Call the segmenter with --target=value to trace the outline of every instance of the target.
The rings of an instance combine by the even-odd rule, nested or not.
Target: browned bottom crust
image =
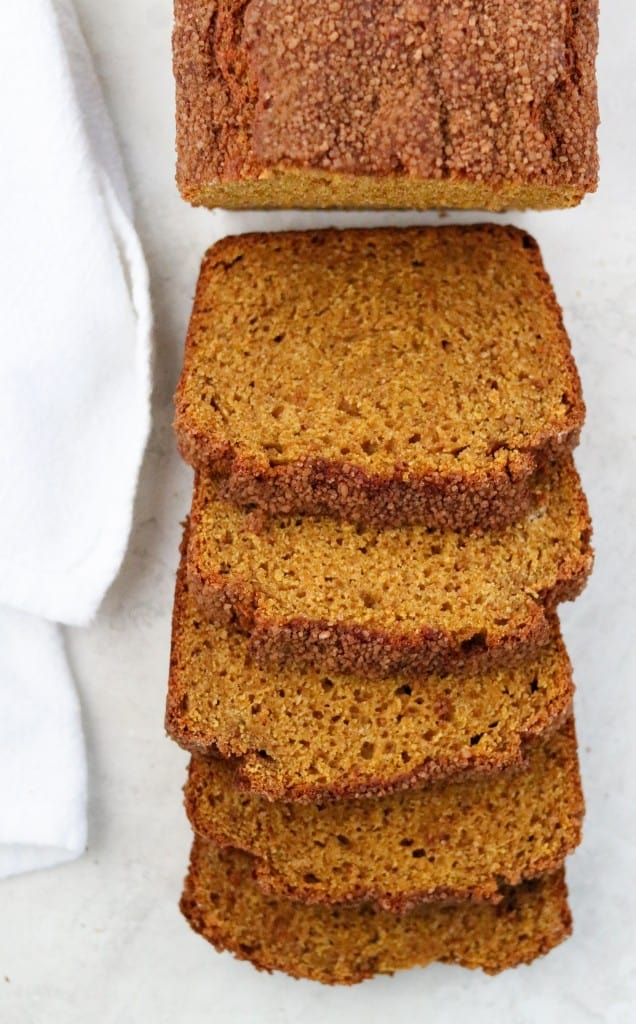
[[[249,856],[234,850],[220,850],[196,838],[180,907],[191,927],[221,951],[225,950],[265,971],[279,970],[297,978],[306,978],[328,984],[356,984],[376,974],[387,974],[437,961],[458,964],[492,974],[533,960],[549,951],[571,934],[571,919],[563,870],[507,891],[501,904],[423,904],[400,917],[369,906],[332,908],[295,903],[282,897],[265,896],[253,880],[253,862]]]
[[[527,620],[502,636],[492,639],[480,632],[460,642],[450,634],[424,627],[408,635],[346,622],[314,621],[299,617],[287,622],[272,621],[259,612],[250,583],[237,578],[229,582],[225,576],[202,577],[194,566],[187,567],[189,588],[202,612],[210,621],[249,631],[250,649],[259,665],[281,667],[291,663],[297,667],[314,668],[327,673],[363,674],[370,678],[380,679],[399,674],[409,678],[431,673],[487,671],[496,666],[513,666],[535,655],[550,639],[550,617],[561,602],[575,599],[583,591],[591,569],[592,553],[585,556],[569,578],[561,580],[548,592],[538,595],[539,599],[529,612]]]
[[[533,752],[527,770],[495,774],[481,779],[433,785],[376,800],[354,799],[311,806],[272,801],[238,791],[230,763],[192,761],[185,791],[186,812],[196,834],[220,846],[241,849],[255,857],[255,877],[262,890],[304,902],[330,905],[370,902],[392,912],[402,912],[424,901],[501,901],[505,888],[557,869],[580,842],[584,804],[580,781],[574,724],[572,719],[559,733]]]
[[[535,478],[547,464],[575,447],[579,442],[580,426],[530,452],[518,452],[511,456],[509,465],[481,472],[433,473],[419,477],[410,474],[407,481],[398,470],[393,477],[371,476],[358,466],[309,457],[299,462],[264,468],[261,463],[238,454],[219,453],[206,434],[198,433],[177,415],[175,426],[181,455],[194,469],[210,475],[221,475],[220,496],[244,508],[258,508],[268,515],[294,514],[325,515],[378,528],[422,524],[435,528],[467,531],[473,528],[492,529],[499,528],[530,512],[536,498]]]
[[[512,182],[493,185],[459,178],[431,179],[420,180],[403,175],[375,176],[342,174],[310,169],[274,169],[262,173],[260,177],[221,182],[191,180],[179,173],[178,184],[182,197],[193,205],[231,209],[283,209],[292,208],[315,209],[343,208],[364,209],[468,209],[499,212],[515,209],[560,209],[578,206],[587,192],[596,190],[596,182],[582,182],[580,186],[565,186]]]

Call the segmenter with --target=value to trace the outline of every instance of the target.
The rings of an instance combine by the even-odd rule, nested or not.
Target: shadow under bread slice
[[[573,599],[582,591],[592,566],[591,527],[587,504],[570,456],[547,470],[541,482],[537,507],[523,519],[497,531],[463,534],[417,526],[376,530],[324,518],[248,515],[220,498],[217,483],[201,475],[196,479],[187,552],[187,571],[190,590],[208,619],[249,632],[251,652],[259,663],[310,665],[327,672],[357,673],[378,677],[484,667],[525,658],[550,638],[549,614],[561,600]]]
[[[398,676],[381,680],[322,673],[289,665],[276,668],[259,666],[251,656],[248,636],[205,621],[188,588],[184,556],[178,572],[173,615],[171,662],[166,718],[167,733],[184,748],[203,757],[217,755],[233,758],[238,782],[243,788],[277,799],[308,801],[347,795],[380,794],[440,777],[496,771],[523,762],[530,746],[562,724],[570,709],[573,692],[571,667],[554,614],[549,618],[550,641],[521,664],[462,675],[435,675],[407,680]]]
[[[195,837],[180,907],[191,927],[221,951],[225,950],[263,970],[279,972],[328,984],[354,984],[378,974],[388,974],[438,961],[481,969],[490,974],[531,962],[569,937],[572,926],[563,869],[507,891],[501,904],[421,904],[404,915],[395,915],[370,905],[337,907],[304,904],[263,893],[253,878],[254,862],[249,855],[230,849],[223,850]]]
[[[223,477],[223,495],[243,506],[257,506],[269,514],[325,514],[373,526],[398,526],[417,522],[440,528],[493,527],[520,517],[533,505],[536,471],[575,446],[585,416],[580,384],[561,314],[535,240],[511,226],[486,225],[267,233],[225,238],[210,249],[203,262],[186,343],[184,366],[176,397],[176,430],[183,457],[202,472]]]
[[[332,904],[371,902],[396,913],[423,901],[502,901],[504,888],[557,869],[580,842],[584,803],[581,787],[574,724],[572,720],[531,754],[527,768],[461,781],[433,784],[375,799],[349,799],[321,804],[286,803],[243,792],[235,786],[234,769],[230,762],[192,760],[185,792],[186,809],[195,833],[218,845],[242,849],[255,857],[255,878],[262,889],[305,902]]]

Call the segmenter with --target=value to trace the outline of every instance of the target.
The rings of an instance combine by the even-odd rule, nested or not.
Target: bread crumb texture
[[[376,530],[324,518],[282,517],[269,520],[240,512],[219,498],[216,483],[200,475],[193,499],[187,560],[189,587],[209,619],[249,631],[252,652],[259,661],[284,664],[290,660],[328,671],[359,672],[380,677],[404,671],[413,673],[474,666],[527,656],[531,649],[550,640],[549,615],[559,601],[578,596],[592,567],[589,514],[574,465],[569,459],[551,467],[538,487],[538,503],[529,516],[497,531],[463,534],[417,526]]]
[[[415,522],[458,529],[499,525],[527,511],[533,501],[535,476],[543,465],[575,447],[585,415],[580,383],[558,305],[535,241],[512,226],[479,225],[459,227],[270,233],[226,238],[212,248],[203,263],[187,339],[184,366],[176,397],[176,428],[183,457],[204,472],[224,477],[224,496],[244,506],[258,506],[268,512],[324,513],[379,526]]]
[[[505,891],[502,903],[421,904],[401,917],[370,905],[335,907],[308,905],[264,893],[254,880],[254,860],[248,855],[232,849],[221,850],[197,837],[193,847],[180,909],[192,927],[221,951],[226,950],[266,971],[279,970],[298,978],[306,978],[328,984],[356,984],[376,974],[387,974],[437,961],[481,969],[491,974],[537,959],[564,940],[571,933],[571,917],[567,901],[567,890],[562,870]]]
[[[573,692],[571,669],[555,615],[550,618],[550,642],[518,666],[459,676],[432,675],[406,680],[397,676],[382,680],[297,669],[293,664],[276,668],[260,667],[250,655],[248,636],[205,621],[189,592],[183,559],[177,581],[173,619],[171,666],[166,717],[167,732],[183,747],[201,756],[221,755],[232,759],[238,786],[275,799],[306,801],[354,795],[376,795],[414,786],[426,780],[467,774],[475,775],[525,763],[529,748],[555,730],[569,713]]]
[[[431,785],[374,800],[352,799],[320,804],[283,803],[241,792],[235,785],[234,770],[229,762],[192,760],[186,790],[186,808],[195,833],[219,845],[239,848],[255,856],[255,877],[262,888],[304,902],[334,904],[371,901],[389,911],[400,912],[424,900],[502,900],[505,888],[562,866],[565,857],[579,844],[584,809],[573,720],[531,755],[527,769],[498,773],[476,780]]]
[[[541,0],[529,6],[524,0],[320,0],[179,0],[175,4],[174,66],[177,88],[178,181],[185,197],[196,203],[244,206],[329,205],[392,206],[461,205],[497,209],[513,206],[561,206],[574,204],[596,186],[598,170],[596,135],[598,120],[595,68],[598,0]]]

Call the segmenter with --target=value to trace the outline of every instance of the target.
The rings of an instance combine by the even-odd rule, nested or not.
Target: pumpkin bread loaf
[[[177,580],[173,617],[171,664],[166,717],[167,732],[183,747],[202,757],[217,755],[232,759],[237,783],[244,789],[276,799],[307,801],[354,795],[376,795],[417,785],[431,779],[495,771],[525,762],[529,748],[560,726],[569,713],[573,692],[571,668],[554,615],[550,620],[550,642],[521,665],[460,677],[435,675],[406,681],[397,677],[379,680],[299,670],[292,665],[274,669],[258,666],[250,656],[247,636],[205,621],[189,592],[182,558]]]
[[[264,894],[253,878],[254,862],[249,855],[230,849],[222,850],[196,837],[180,906],[191,927],[221,951],[225,950],[265,971],[279,970],[293,976],[333,984],[353,984],[377,974],[386,974],[439,961],[480,969],[492,974],[536,959],[563,941],[571,933],[571,919],[563,870],[507,890],[502,903],[422,904],[403,915],[394,915],[371,905],[334,907],[302,904],[283,897]]]
[[[579,379],[554,293],[533,238],[511,226],[481,225],[458,227],[272,233],[224,238],[204,258],[187,339],[184,366],[176,397],[176,428],[181,452],[189,463],[207,474],[224,476],[222,495],[243,506],[258,506],[270,514],[323,513],[378,527],[414,523],[456,529],[499,526],[525,513],[532,504],[537,470],[576,445],[585,413]]]
[[[584,807],[579,774],[575,728],[571,719],[559,732],[532,752],[527,769],[497,773],[477,780],[435,784],[373,800],[350,799],[322,804],[277,803],[236,789],[233,765],[225,761],[192,760],[185,795],[187,812],[195,833],[218,845],[241,849],[255,857],[255,878],[264,890],[309,903],[371,902],[397,913],[426,900],[502,900],[504,888],[558,868],[580,842]]]
[[[216,482],[198,475],[193,499],[187,557],[188,587],[209,620],[249,631],[251,652],[259,662],[310,664],[328,672],[339,671],[375,676],[480,667],[523,658],[550,639],[549,614],[560,601],[578,596],[591,570],[590,519],[571,457],[551,467],[537,486],[537,506],[527,517],[497,531],[467,535],[417,526],[376,530],[325,518],[279,517],[266,521],[261,514],[246,514],[221,499]]]
[[[462,0],[402,2],[391,0],[186,0],[175,0],[174,63],[177,92],[178,183],[184,198],[197,205],[233,207],[374,207],[397,208],[458,207],[500,210],[511,207],[555,208],[576,205],[597,183],[596,131],[598,120],[595,70],[598,0]]]

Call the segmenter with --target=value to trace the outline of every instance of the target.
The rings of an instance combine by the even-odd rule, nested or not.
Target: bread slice
[[[363,207],[398,208],[463,207],[471,209],[544,208],[572,206],[597,185],[596,129],[598,121],[595,69],[598,0],[488,0],[465,0],[461,3],[385,3],[375,0],[257,0],[175,0],[174,69],[177,87],[177,180],[183,197],[192,203],[231,208]]]
[[[538,505],[528,517],[498,531],[468,535],[416,526],[380,531],[322,518],[282,517],[270,520],[241,512],[220,498],[216,482],[198,475],[192,506],[187,561],[189,587],[208,619],[249,631],[251,651],[259,662],[312,664],[326,672],[351,672],[380,677],[402,672],[415,673],[491,665],[506,659],[520,659],[549,640],[549,614],[560,601],[578,596],[592,567],[589,511],[573,463],[569,458],[547,471],[538,490]]]
[[[272,233],[225,238],[208,252],[203,263],[187,338],[184,366],[176,397],[176,430],[183,458],[207,474],[224,476],[223,495],[240,505],[260,507],[268,513],[326,513],[377,527],[415,523],[455,529],[499,526],[523,514],[533,504],[536,470],[575,445],[585,416],[580,383],[559,309],[535,241],[512,226],[479,225],[458,227]]]
[[[459,677],[436,675],[407,681],[400,677],[378,680],[299,670],[292,665],[275,669],[258,667],[250,656],[248,639],[242,633],[205,622],[188,589],[183,558],[177,576],[173,618],[171,665],[166,714],[167,732],[184,748],[204,757],[218,754],[233,759],[238,783],[245,789],[277,799],[308,801],[350,795],[381,794],[436,778],[495,771],[525,762],[529,747],[556,729],[569,713],[573,691],[571,668],[555,615],[550,620],[550,642],[532,658],[512,667]]]
[[[332,907],[308,905],[264,894],[253,878],[253,859],[234,849],[221,850],[196,837],[180,906],[191,927],[221,951],[225,950],[263,970],[276,971],[329,984],[356,984],[376,974],[386,974],[439,961],[485,970],[489,975],[536,959],[563,941],[572,931],[563,869],[508,891],[501,904],[422,904],[401,917],[370,906]]]
[[[195,832],[218,845],[242,849],[255,857],[255,877],[263,890],[305,902],[331,904],[372,902],[389,911],[400,912],[422,901],[467,900],[501,902],[505,888],[559,868],[580,842],[584,807],[573,720],[531,754],[526,770],[501,772],[476,780],[435,784],[373,800],[351,799],[323,804],[291,804],[243,793],[235,785],[235,772],[230,762],[192,759],[185,794],[186,811]]]

